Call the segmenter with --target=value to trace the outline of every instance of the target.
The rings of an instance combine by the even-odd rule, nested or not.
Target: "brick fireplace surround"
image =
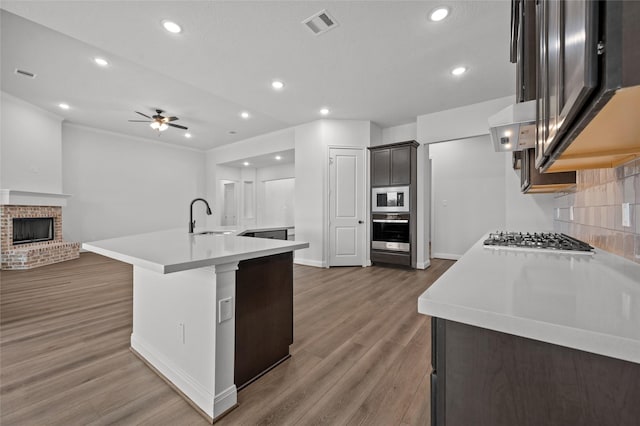
[[[28,205],[1,204],[0,207],[1,266],[2,270],[28,269],[78,258],[80,243],[62,241],[62,206]],[[50,218],[54,219],[54,239],[50,241],[30,243],[17,245],[13,245],[13,218]]]

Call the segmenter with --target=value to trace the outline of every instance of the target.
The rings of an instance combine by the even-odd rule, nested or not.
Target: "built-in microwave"
[[[382,187],[372,188],[372,212],[409,212],[409,201],[410,197],[409,192],[409,186],[401,186],[399,187]]]

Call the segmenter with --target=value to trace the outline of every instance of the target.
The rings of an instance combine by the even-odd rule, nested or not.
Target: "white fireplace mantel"
[[[15,205],[38,206],[57,206],[64,207],[67,203],[67,199],[72,196],[68,194],[64,194],[48,193],[27,191],[6,189],[0,189],[0,205]]]

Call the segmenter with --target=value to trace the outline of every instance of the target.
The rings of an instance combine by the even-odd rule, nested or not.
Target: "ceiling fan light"
[[[158,128],[159,131],[164,131],[169,128],[169,126],[168,124],[163,122],[163,123],[160,124]]]
[[[158,130],[160,126],[160,123],[158,121],[154,121],[150,123],[150,127],[154,130]]]

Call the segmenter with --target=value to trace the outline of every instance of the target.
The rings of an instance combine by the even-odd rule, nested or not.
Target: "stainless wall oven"
[[[410,252],[410,215],[401,213],[390,213],[386,214],[374,213],[372,216],[372,249],[393,251],[406,252]]]
[[[380,187],[372,188],[372,212],[409,212],[409,203],[410,197],[409,190],[409,186],[401,186],[399,187]]]

